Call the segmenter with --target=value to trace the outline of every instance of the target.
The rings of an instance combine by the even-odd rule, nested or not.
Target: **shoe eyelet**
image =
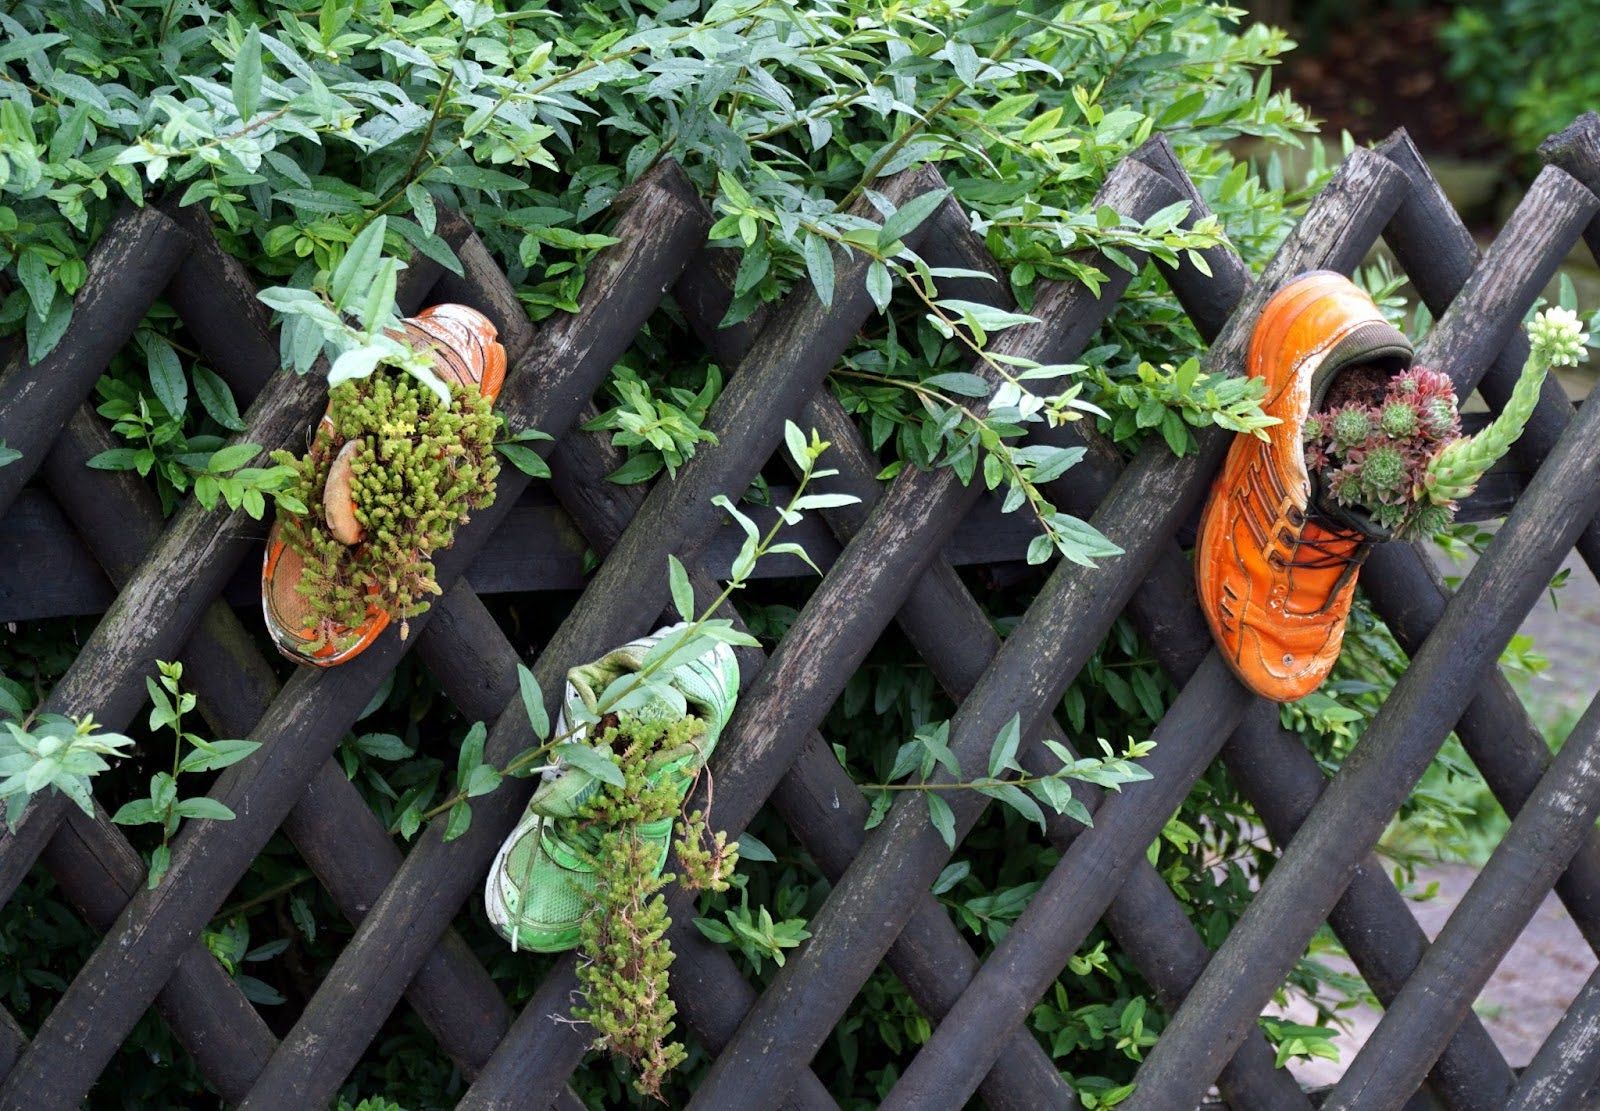
[[[1275,551],[1268,553],[1268,564],[1278,570],[1286,570],[1287,566],[1283,556],[1279,553]]]
[[[1294,506],[1290,506],[1287,511],[1287,515],[1288,519],[1293,526],[1297,528],[1302,527],[1305,523],[1306,519],[1304,511],[1298,507]]]
[[[1287,666],[1293,664],[1294,660],[1293,654],[1285,653],[1282,658],[1283,664]]]

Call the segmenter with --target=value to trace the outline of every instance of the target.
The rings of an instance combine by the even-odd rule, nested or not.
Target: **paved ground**
[[[1529,1061],[1595,967],[1596,959],[1553,894],[1548,898],[1481,994],[1475,1008],[1511,1065],[1521,1067]],[[1600,587],[1575,557],[1567,561],[1572,572],[1555,605],[1547,594],[1522,627],[1552,666],[1531,681],[1524,697],[1544,726],[1564,717],[1570,722],[1596,693],[1594,662],[1600,655]],[[1476,871],[1467,865],[1440,864],[1419,873],[1418,888],[1437,880],[1440,891],[1435,899],[1412,906],[1429,937],[1434,937],[1472,882]],[[1290,1066],[1304,1085],[1314,1087],[1333,1083],[1376,1025],[1380,1014],[1370,1008],[1352,1014],[1353,1029],[1338,1040],[1344,1062],[1312,1061]],[[1465,568],[1440,561],[1443,572],[1450,575],[1465,574]],[[1309,1022],[1309,1006],[1290,1011],[1290,1015]]]
[[[1583,942],[1559,901],[1550,896],[1489,982],[1476,1005],[1477,1012],[1512,1066],[1521,1067],[1530,1060],[1596,965],[1595,957]],[[1335,1082],[1378,1022],[1379,1012],[1365,1008],[1352,1015],[1353,1030],[1337,1039],[1343,1062],[1319,1060],[1291,1063],[1291,1070],[1305,1087],[1320,1087]],[[1475,871],[1466,865],[1439,865],[1418,877],[1422,884],[1435,879],[1441,887],[1437,899],[1414,905],[1418,919],[1430,937],[1436,936],[1449,914],[1470,885]],[[1310,1007],[1291,1008],[1290,1015],[1301,1021],[1311,1021]]]

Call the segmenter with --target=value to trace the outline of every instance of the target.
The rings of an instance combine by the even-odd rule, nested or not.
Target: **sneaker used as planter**
[[[1281,422],[1265,429],[1266,440],[1243,434],[1235,439],[1203,513],[1195,552],[1199,601],[1225,659],[1244,684],[1259,696],[1283,703],[1301,698],[1321,684],[1337,658],[1358,572],[1372,541],[1383,537],[1322,497],[1306,467],[1302,430],[1308,413],[1321,407],[1330,385],[1341,372],[1367,368],[1384,377],[1407,369],[1413,350],[1404,335],[1385,321],[1369,296],[1341,274],[1320,270],[1297,277],[1269,299],[1256,324],[1248,353],[1248,375],[1266,380],[1262,409]]]
[[[579,942],[581,922],[593,906],[597,880],[592,863],[603,830],[579,817],[602,784],[581,768],[561,763],[546,771],[520,822],[504,842],[492,864],[485,886],[485,910],[496,929],[517,949],[552,952],[574,948]],[[631,708],[627,714],[645,721],[676,721],[686,713],[705,722],[705,730],[694,742],[660,752],[650,760],[652,783],[671,782],[681,803],[712,752],[738,695],[739,670],[729,646],[718,642],[704,654],[656,675],[681,695],[687,711],[662,698]],[[569,720],[595,713],[599,697],[614,680],[641,669],[652,646],[685,627],[680,624],[663,628],[570,671],[555,735],[567,733]],[[658,848],[654,867],[658,876],[668,857],[674,821],[671,817],[637,827],[638,838]],[[568,743],[592,744],[596,735],[591,726],[580,727]]]
[[[372,644],[390,622],[390,614],[374,600],[361,623],[316,630],[309,600],[298,588],[305,572],[305,557],[284,539],[281,522],[274,522],[268,537],[262,572],[262,605],[267,628],[278,651],[296,662],[325,668],[348,661]],[[453,386],[476,388],[493,402],[503,386],[507,359],[494,325],[483,314],[463,305],[447,304],[424,309],[417,317],[404,320],[405,340],[415,347],[430,346],[436,355],[435,374]],[[354,547],[362,542],[364,532],[353,493],[352,456],[359,443],[354,440],[338,445],[332,419],[326,412],[312,436],[311,455],[332,459],[319,503],[329,532],[339,542]],[[375,600],[380,590],[375,584],[367,592]]]

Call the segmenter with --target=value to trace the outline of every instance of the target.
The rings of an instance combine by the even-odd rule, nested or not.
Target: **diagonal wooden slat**
[[[1158,550],[1154,542],[1171,534],[1198,503],[1210,474],[1228,444],[1226,436],[1201,433],[1199,452],[1179,461],[1163,446],[1153,446],[1137,455],[1091,522],[1126,552],[1097,570],[1058,566],[952,722],[949,743],[964,767],[981,766],[998,731],[1016,714],[1028,742],[1142,578]],[[903,922],[904,893],[930,885],[950,853],[930,824],[919,799],[897,802],[811,924],[813,936],[806,948],[781,971],[728,1050],[717,1059],[694,1101],[706,1108],[771,1097],[812,1054]],[[1207,357],[1208,372],[1239,373],[1250,324],[1270,290],[1291,275],[1321,264],[1348,269],[1365,251],[1400,198],[1404,179],[1380,159],[1357,152],[1328,185],[1256,287],[1247,295]],[[958,840],[970,829],[987,800],[961,791],[951,797]],[[1209,730],[1228,724],[1214,713],[1202,723]],[[793,628],[778,655],[796,640]]]
[[[697,453],[669,484],[656,484],[577,605],[538,658],[533,669],[548,705],[558,704],[566,669],[650,628],[666,598],[665,569],[669,551],[692,563],[717,511],[710,503],[714,493],[740,495],[781,438],[783,421],[809,397],[865,319],[871,303],[863,283],[868,260],[841,254],[835,258],[836,288],[831,308],[824,310],[809,289],[791,294],[722,394],[708,421],[719,442],[718,450]],[[528,791],[504,788],[474,802],[474,821],[464,835],[446,845],[436,828],[423,833],[380,903],[342,955],[267,1069],[249,1103],[273,1107],[288,1098],[327,1098],[375,1031],[371,1016],[356,1004],[368,991],[386,991],[391,968],[408,967],[419,944],[436,935],[478,883],[482,868],[513,823]],[[524,709],[514,700],[496,720],[486,742],[485,759],[502,764],[534,742]],[[927,171],[909,171],[886,181],[882,192],[897,206],[932,187],[935,177]],[[569,398],[576,407],[588,399],[585,394]]]
[[[1589,978],[1522,1074],[1516,1087],[1505,1102],[1506,1111],[1559,1111],[1583,1105],[1585,1098],[1592,1104],[1595,1085],[1600,1082],[1600,968]]]
[[[144,208],[120,214],[105,231],[87,259],[88,276],[74,299],[72,320],[57,346],[36,364],[29,363],[21,343],[0,377],[0,439],[22,456],[0,470],[0,514],[6,510],[42,462],[57,431],[92,388],[116,352],[127,342],[183,259],[189,245],[183,231],[156,208]]]
[[[1459,292],[1480,258],[1475,244],[1409,140],[1402,134],[1377,148],[1413,177],[1413,188],[1385,235],[1426,303],[1440,316]],[[1483,688],[1464,710],[1455,728],[1466,750],[1505,811],[1514,818],[1550,759],[1548,747],[1508,682],[1496,671],[1487,675]],[[1407,547],[1388,545],[1378,549],[1362,577],[1370,599],[1406,651],[1414,655],[1443,610],[1447,594],[1430,560]],[[1600,835],[1592,835],[1571,861],[1556,891],[1591,947],[1600,953]],[[1511,450],[1531,472],[1536,471],[1575,412],[1562,388],[1543,390],[1533,418]],[[1527,340],[1518,330],[1490,365],[1479,386],[1498,409],[1527,355]],[[1580,536],[1576,548],[1593,573],[1600,572],[1600,530],[1592,523]],[[1600,181],[1599,162],[1586,184],[1592,191]]]
[[[1381,1021],[1349,1065],[1323,1106],[1328,1109],[1372,1106],[1374,1100],[1412,1093],[1515,940],[1533,916],[1600,813],[1600,700],[1597,696],[1573,730],[1545,774],[1396,999],[1387,1004]]]
[[[174,847],[172,868],[158,889],[137,896],[62,999],[0,1090],[0,1105],[23,1102],[44,1076],[52,1097],[71,1103],[81,1096],[157,990],[181,949],[194,937],[293,805],[307,780],[323,764],[382,678],[409,645],[395,637],[380,643],[351,665],[325,672],[302,671],[289,682],[253,734],[264,746],[248,760],[226,770],[212,794],[237,813],[227,825],[199,822],[182,831]],[[515,360],[500,406],[514,425],[562,431],[576,414],[571,376],[586,378],[592,390],[655,303],[650,291],[663,289],[705,231],[681,201],[688,183],[665,167],[621,218],[628,237],[595,263],[591,304],[547,330],[542,348]],[[230,517],[203,530],[186,509],[163,536],[152,558],[179,560],[181,583],[155,585],[162,564],[147,562],[132,582],[191,612],[202,608],[202,600],[171,596],[183,583],[215,590],[217,579],[193,553],[224,552],[237,561],[250,547],[242,525]],[[509,467],[500,475],[498,500],[458,534],[455,547],[436,562],[441,583],[451,583],[513,502],[528,478]],[[279,377],[249,413],[252,426],[265,409],[275,427],[290,404],[273,396]],[[130,612],[150,605],[126,606],[129,588],[86,646],[127,621]],[[285,386],[288,394],[320,390],[295,380]],[[126,658],[112,657],[117,670],[130,666]],[[191,546],[187,540],[202,532],[207,535]],[[284,435],[256,442],[286,442]],[[143,647],[158,638],[146,633]],[[426,627],[426,614],[412,628]],[[80,655],[77,668],[94,655]]]

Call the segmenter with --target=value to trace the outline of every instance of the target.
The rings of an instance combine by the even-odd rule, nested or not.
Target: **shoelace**
[[[1296,541],[1293,557],[1286,562],[1286,566],[1308,569],[1327,569],[1364,562],[1367,551],[1366,536],[1360,532],[1337,524],[1314,508],[1299,515],[1299,527],[1314,525],[1327,535],[1323,537],[1308,537],[1303,534]],[[1301,558],[1302,549],[1308,549],[1315,554],[1309,559]]]

